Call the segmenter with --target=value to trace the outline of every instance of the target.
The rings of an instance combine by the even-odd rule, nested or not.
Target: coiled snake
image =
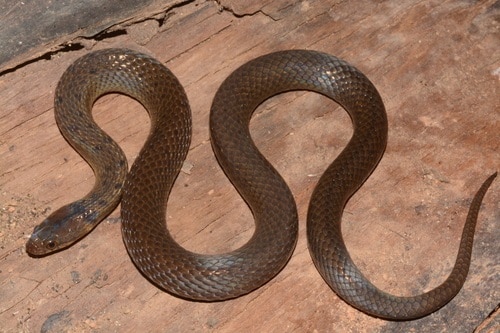
[[[385,150],[388,127],[384,105],[375,87],[361,72],[340,59],[323,53],[301,50],[276,52],[254,59],[233,72],[220,87],[214,99],[210,116],[211,137],[213,149],[222,168],[249,206],[255,218],[255,232],[247,244],[232,252],[219,255],[200,255],[185,250],[173,240],[165,225],[166,201],[188,151],[191,135],[191,116],[186,94],[175,76],[157,60],[138,52],[122,49],[109,49],[91,53],[79,59],[66,70],[56,89],[55,102],[56,121],[63,135],[93,168],[97,181],[91,192],[83,198],[57,210],[35,228],[26,248],[33,256],[44,255],[69,246],[89,232],[114,209],[121,199],[122,228],[123,238],[130,256],[138,268],[156,285],[169,292],[184,298],[209,301],[229,299],[251,292],[275,276],[288,261],[296,244],[298,228],[295,202],[285,182],[254,145],[248,127],[253,112],[260,103],[273,95],[290,90],[310,90],[326,95],[344,107],[352,118],[354,133],[347,146],[321,177],[311,198],[307,220],[307,234],[311,256],[323,278],[337,294],[350,304],[371,315],[388,319],[403,320],[424,316],[440,308],[458,293],[468,273],[474,231],[481,200],[496,174],[488,178],[474,198],[464,229],[457,260],[450,276],[438,287],[421,295],[409,297],[396,297],[379,290],[362,275],[349,256],[341,234],[341,218],[345,204],[372,172]],[[90,113],[95,99],[108,92],[120,92],[139,100],[151,115],[151,132],[129,173],[125,155],[116,143],[95,124]]]

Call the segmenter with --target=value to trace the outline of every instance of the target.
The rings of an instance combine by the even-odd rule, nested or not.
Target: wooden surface
[[[462,291],[447,306],[427,317],[411,322],[389,322],[367,316],[340,300],[323,281],[311,261],[307,248],[305,222],[308,200],[320,174],[347,143],[352,131],[347,113],[322,96],[303,92],[288,93],[268,100],[257,110],[252,122],[252,134],[257,145],[282,174],[296,197],[300,220],[300,236],[292,259],[277,277],[251,294],[227,302],[203,303],[186,301],[163,292],[143,278],[128,257],[120,235],[119,208],[85,239],[67,250],[44,258],[30,258],[23,247],[34,226],[52,211],[86,193],[93,184],[92,171],[61,137],[53,118],[53,95],[58,79],[71,62],[92,50],[111,47],[127,47],[152,54],[166,64],[178,77],[186,89],[193,113],[193,140],[184,171],[179,175],[168,203],[167,224],[175,239],[190,250],[207,253],[225,252],[244,244],[252,234],[253,223],[250,212],[219,168],[210,148],[208,118],[211,100],[222,80],[233,70],[253,57],[277,50],[296,48],[320,50],[344,58],[364,72],[377,87],[385,102],[389,120],[389,144],[379,167],[345,208],[343,233],[354,260],[370,280],[388,292],[404,295],[418,294],[440,284],[452,268],[470,199],[486,177],[499,169],[499,105],[500,51],[498,18],[500,10],[497,1],[318,1],[235,1],[192,1],[174,9],[160,28],[156,19],[129,26],[126,33],[94,43],[86,49],[54,55],[51,60],[39,60],[0,77],[0,310],[0,332],[431,332],[497,332],[499,325],[499,229],[500,225],[499,180],[494,181],[480,212],[470,273]],[[132,162],[148,133],[149,119],[143,107],[125,96],[109,95],[95,103],[94,117],[121,145]]]
[[[169,10],[185,0],[177,0],[76,0],[54,1],[50,0],[22,1],[0,0],[0,54],[0,76],[6,71],[12,71],[25,65],[43,59],[50,59],[51,55],[61,52],[75,51],[104,38],[111,33],[117,33],[121,31],[121,27],[143,21],[148,18],[153,18],[161,22],[167,17]]]

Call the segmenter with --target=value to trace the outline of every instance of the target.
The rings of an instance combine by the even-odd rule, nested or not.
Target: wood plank
[[[101,40],[106,35],[134,22],[140,22],[153,17],[162,21],[168,14],[169,10],[186,1],[180,0],[144,0],[139,2],[132,0],[110,0],[106,1],[94,0],[70,0],[62,2],[56,2],[49,0],[39,0],[26,3],[21,1],[0,0],[0,10],[2,14],[0,18],[0,74],[4,71],[12,70],[27,63],[33,62],[39,59],[48,58],[59,51],[68,51],[80,49],[82,45],[67,43],[73,39],[78,38],[87,45],[93,40]],[[104,30],[105,34],[101,34]]]
[[[440,311],[414,322],[394,323],[366,316],[340,300],[321,279],[310,259],[304,230],[308,200],[320,174],[346,144],[352,132],[347,114],[325,97],[297,91],[272,98],[258,109],[250,126],[257,145],[284,176],[296,198],[300,220],[300,237],[292,259],[275,279],[251,294],[230,301],[213,303],[188,302],[163,292],[144,279],[131,262],[120,237],[119,208],[90,235],[66,251],[40,259],[29,258],[23,248],[34,226],[53,210],[87,192],[94,182],[91,170],[61,137],[53,119],[53,91],[61,74],[74,59],[93,50],[111,47],[128,47],[151,53],[167,65],[185,86],[193,112],[193,139],[187,162],[193,167],[180,174],[168,202],[167,225],[177,241],[190,250],[206,253],[225,252],[245,243],[252,234],[253,222],[250,212],[219,168],[211,150],[208,129],[208,115],[213,95],[224,78],[241,64],[266,52],[294,48],[316,49],[342,57],[363,71],[376,85],[386,104],[390,127],[388,149],[377,170],[347,206],[342,229],[353,258],[370,280],[389,293],[412,295],[433,288],[444,280],[453,264],[470,199],[483,180],[499,168],[499,34],[495,21],[499,11],[494,1],[466,2],[425,0],[392,2],[254,1],[249,8],[236,1],[207,2],[199,0],[178,7],[160,28],[155,20],[128,28],[129,34],[97,42],[87,49],[59,54],[51,60],[41,60],[0,77],[0,97],[4,104],[0,112],[0,319],[2,332],[58,331],[249,332],[471,332],[485,320],[498,303],[499,186],[496,180],[486,197],[479,218],[473,261],[467,282],[459,295]],[[131,163],[149,131],[149,118],[140,105],[125,96],[109,95],[99,100],[94,109],[95,118],[123,147]]]

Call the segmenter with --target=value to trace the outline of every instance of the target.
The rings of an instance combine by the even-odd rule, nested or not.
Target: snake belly
[[[464,283],[468,270],[475,226],[481,201],[496,174],[488,178],[474,198],[465,226],[456,263],[450,276],[438,287],[421,295],[406,297],[393,296],[380,290],[364,277],[349,256],[341,234],[341,218],[345,204],[374,170],[385,150],[388,127],[384,105],[375,87],[360,71],[334,56],[314,51],[296,50],[276,52],[252,60],[235,71],[223,82],[213,101],[210,117],[212,147],[223,170],[249,206],[255,219],[255,231],[251,239],[240,248],[226,254],[206,255],[187,251],[174,241],[166,227],[166,201],[188,151],[191,137],[191,113],[185,92],[175,76],[159,62],[150,56],[126,49],[108,49],[91,53],[81,58],[68,68],[58,84],[55,100],[56,120],[63,135],[92,167],[96,175],[96,182],[91,192],[83,198],[56,211],[35,228],[26,248],[31,255],[43,255],[68,247],[89,232],[114,209],[121,199],[122,235],[130,257],[141,272],[158,287],[181,297],[194,300],[213,301],[234,298],[250,292],[273,278],[289,260],[297,241],[298,225],[295,201],[284,180],[259,151],[251,139],[249,125],[252,114],[259,104],[273,95],[292,90],[309,90],[325,95],[340,104],[350,115],[355,131],[347,146],[321,177],[311,199],[308,213],[307,234],[311,256],[322,277],[338,295],[351,305],[371,315],[392,320],[407,320],[424,316],[437,310],[454,297]],[[91,113],[92,105],[98,97],[109,92],[120,92],[138,100],[149,112],[151,119],[151,132],[128,174],[126,157],[117,144],[94,123]]]

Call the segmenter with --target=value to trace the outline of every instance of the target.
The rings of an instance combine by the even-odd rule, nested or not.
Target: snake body
[[[483,197],[496,174],[488,178],[474,198],[464,229],[457,260],[452,272],[443,284],[425,294],[409,297],[397,297],[381,291],[366,279],[350,258],[341,234],[341,219],[345,204],[373,171],[385,150],[388,127],[384,105],[375,87],[362,73],[347,63],[331,55],[312,51],[297,50],[272,53],[250,61],[232,73],[223,83],[216,94],[211,110],[210,123],[212,146],[218,160],[227,175],[249,206],[255,218],[255,232],[247,244],[234,251],[219,255],[203,255],[187,251],[174,241],[165,225],[166,201],[188,151],[191,135],[191,114],[186,94],[175,76],[154,58],[134,51],[122,49],[109,49],[91,53],[81,58],[68,68],[58,84],[55,99],[56,121],[63,135],[92,167],[96,175],[96,183],[91,192],[83,198],[56,211],[36,227],[26,247],[32,255],[44,255],[69,246],[89,232],[121,202],[123,239],[132,260],[147,278],[166,291],[187,299],[211,301],[229,299],[248,293],[264,284],[278,273],[288,261],[294,249],[298,235],[296,206],[290,190],[279,174],[261,154],[252,141],[249,130],[249,122],[256,107],[269,97],[289,90],[310,90],[328,96],[346,109],[353,121],[354,133],[347,146],[321,177],[311,199],[308,213],[307,234],[311,256],[322,277],[338,295],[351,305],[373,316],[396,320],[406,320],[424,316],[438,309],[452,299],[464,283],[468,270],[477,215]],[[98,97],[109,92],[119,92],[137,99],[151,114],[151,132],[129,173],[125,155],[116,143],[94,123],[91,113],[92,105]]]

